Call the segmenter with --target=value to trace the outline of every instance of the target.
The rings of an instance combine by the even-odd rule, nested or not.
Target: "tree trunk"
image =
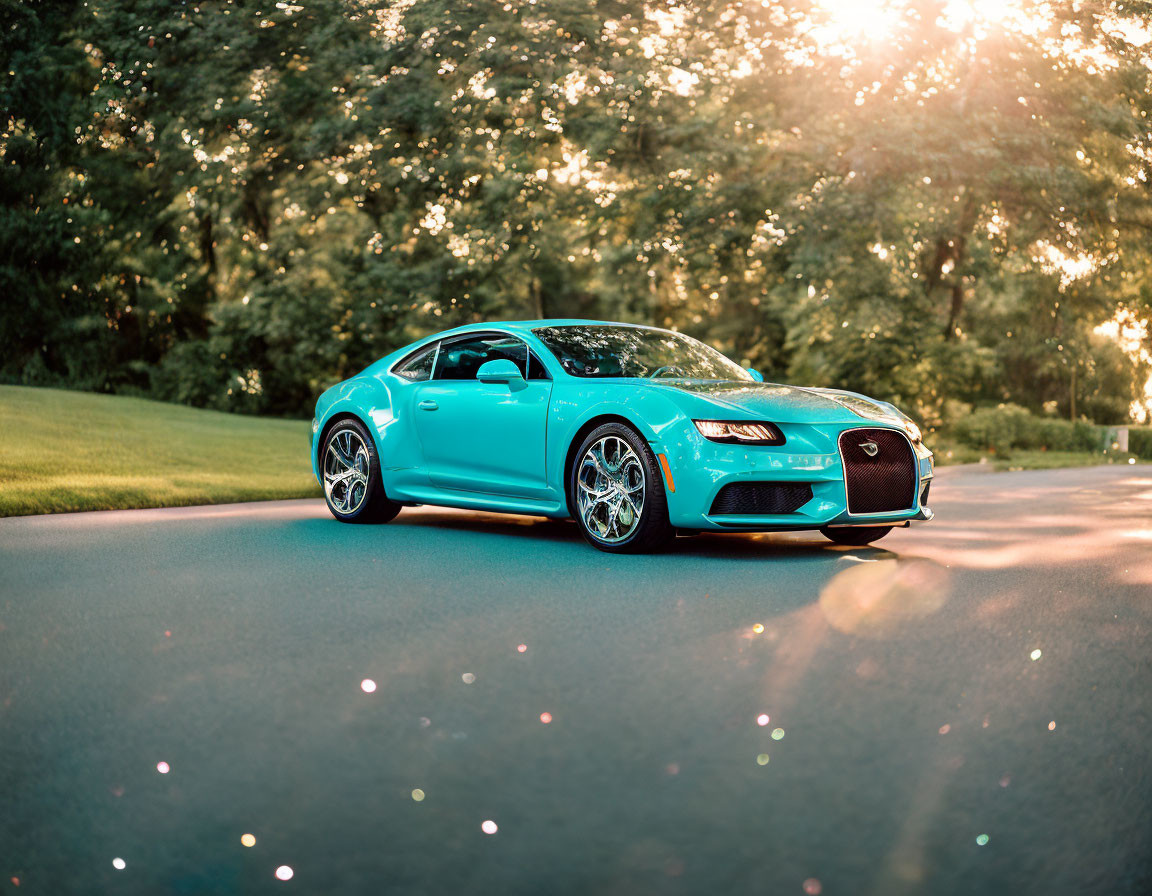
[[[967,190],[967,195],[957,223],[956,234],[951,241],[952,281],[948,321],[943,337],[949,341],[955,338],[964,303],[963,266],[967,259],[967,240],[976,222],[977,205],[971,190]]]
[[[209,295],[209,302],[215,301],[217,292],[217,262],[213,220],[211,210],[206,210],[200,220],[199,248],[202,259],[207,269],[207,284]]]
[[[964,295],[962,278],[957,277],[951,288],[951,298],[948,322],[946,330],[944,334],[946,340],[952,340],[955,336],[959,317],[963,307]]]
[[[547,319],[544,293],[539,278],[535,276],[531,276],[529,280],[529,295],[532,308],[534,314],[537,319]]]

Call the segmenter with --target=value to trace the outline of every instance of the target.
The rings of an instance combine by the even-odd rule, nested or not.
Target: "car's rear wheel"
[[[625,424],[612,422],[598,427],[588,434],[579,447],[570,474],[570,492],[576,520],[586,539],[597,548],[612,553],[640,553],[659,549],[671,541],[675,533],[668,520],[667,502],[657,461],[646,441],[634,430]]]
[[[820,530],[825,537],[838,544],[849,546],[865,546],[887,535],[894,528],[890,526],[853,526],[849,527],[825,527]]]
[[[337,422],[326,432],[320,459],[321,475],[326,501],[333,516],[340,521],[354,523],[386,522],[396,516],[401,506],[387,498],[383,485],[374,441],[363,425],[355,419],[347,418]]]

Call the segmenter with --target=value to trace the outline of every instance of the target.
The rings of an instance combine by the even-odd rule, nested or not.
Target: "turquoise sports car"
[[[714,531],[819,530],[835,543],[862,546],[896,528],[933,517],[927,503],[934,462],[915,423],[891,404],[849,392],[771,384],[698,341],[676,332],[626,324],[572,320],[542,320],[464,326],[407,345],[321,394],[312,423],[311,460],[333,516],[344,522],[381,522],[393,519],[402,507],[426,504],[574,519],[590,544],[609,552],[644,552],[666,546],[675,535]]]

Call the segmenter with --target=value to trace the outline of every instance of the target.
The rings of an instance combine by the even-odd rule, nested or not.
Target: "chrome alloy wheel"
[[[617,544],[628,539],[639,526],[644,507],[646,488],[644,467],[636,453],[626,441],[616,435],[609,435],[595,442],[582,457],[576,478],[577,490],[577,509],[586,528],[596,539],[609,544]]]
[[[330,437],[325,453],[323,471],[324,490],[330,504],[341,514],[351,514],[357,511],[367,496],[370,460],[367,448],[359,435],[351,429],[340,429]]]

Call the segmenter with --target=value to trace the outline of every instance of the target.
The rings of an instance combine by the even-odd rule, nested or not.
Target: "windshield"
[[[574,325],[540,328],[532,331],[556,357],[569,374],[581,377],[617,377],[670,378],[749,381],[753,378],[746,371],[709,346],[681,334],[656,329],[602,325]]]

